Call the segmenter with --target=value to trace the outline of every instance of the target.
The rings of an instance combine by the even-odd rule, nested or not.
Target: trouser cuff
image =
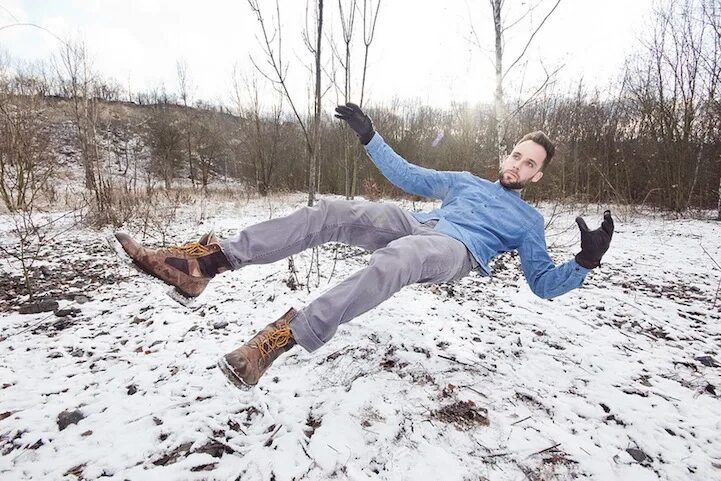
[[[224,239],[220,240],[218,244],[222,253],[230,266],[231,269],[234,270],[241,268],[242,264],[241,260],[230,254],[234,251],[230,246],[230,239]]]
[[[303,311],[298,311],[295,317],[289,323],[290,328],[296,343],[309,352],[313,352],[325,344],[313,331]]]

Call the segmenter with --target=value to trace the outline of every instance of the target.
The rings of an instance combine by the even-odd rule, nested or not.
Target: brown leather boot
[[[256,385],[261,377],[274,361],[283,353],[291,349],[296,343],[292,335],[289,324],[296,314],[295,309],[291,308],[281,318],[267,326],[244,345],[225,355],[219,360],[218,365],[228,379],[236,386],[241,389],[248,389]]]
[[[115,237],[136,266],[145,272],[175,287],[178,292],[187,297],[196,297],[201,294],[212,277],[231,268],[227,259],[220,249],[217,237],[211,232],[203,236],[199,241],[177,246],[160,249],[150,249],[143,246],[125,233],[116,233]]]

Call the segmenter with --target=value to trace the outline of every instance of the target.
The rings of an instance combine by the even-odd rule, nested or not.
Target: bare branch
[[[518,113],[528,104],[534,100],[537,96],[539,94],[545,89],[548,84],[552,79],[566,64],[560,66],[550,74],[549,73],[544,81],[525,102],[506,117],[506,121],[511,119]]]
[[[362,78],[361,87],[360,106],[363,107],[364,103],[365,86],[366,82],[368,56],[369,54],[369,48],[374,38],[376,25],[377,25],[378,13],[380,9],[381,0],[379,0],[376,6],[375,13],[373,13],[372,2],[370,6],[368,6],[369,0],[364,0],[363,7],[364,40],[365,49],[364,52],[364,60]],[[370,16],[373,19],[368,23]]]
[[[307,129],[306,125],[299,113],[288,90],[286,81],[287,67],[282,64],[282,37],[279,4],[278,0],[276,0],[277,24],[277,35],[278,49],[277,60],[272,46],[270,37],[268,35],[265,22],[258,4],[258,0],[248,0],[249,6],[255,15],[261,29],[265,45],[265,52],[277,78],[273,82],[280,85],[281,90],[285,93],[287,99],[296,118],[299,123],[307,144],[310,145],[310,134]],[[253,62],[254,65],[263,76],[270,79],[262,70],[258,68],[257,64]]]
[[[64,40],[54,33],[46,28],[36,24],[32,23],[15,23],[0,27],[0,31],[16,27],[20,27],[27,26],[31,27],[36,28],[49,34],[61,43],[67,47],[69,47],[68,42]]]
[[[533,40],[536,35],[540,30],[548,19],[560,4],[561,0],[557,0],[556,4],[553,7],[541,22],[531,35],[528,41],[522,51],[520,55],[511,64],[501,78],[505,79],[506,76],[512,69],[523,57]]]
[[[504,34],[506,30],[509,30],[519,23],[524,19],[538,7],[540,6],[542,2],[539,2],[534,5],[528,8],[528,10],[520,17],[509,25],[505,26],[501,29]]]
[[[338,51],[337,45],[335,43],[332,37],[326,36],[326,38],[331,47],[331,49],[333,56],[336,60],[338,60],[341,65],[341,67],[345,69],[346,68],[341,55]]]

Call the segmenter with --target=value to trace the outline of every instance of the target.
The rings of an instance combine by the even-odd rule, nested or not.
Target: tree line
[[[496,179],[499,148],[507,151],[527,131],[544,130],[557,144],[557,154],[543,182],[528,189],[525,195],[531,200],[554,199],[641,204],[676,211],[717,208],[721,219],[721,93],[721,22],[716,1],[686,0],[655,10],[654,27],[638,52],[628,59],[619,81],[609,89],[590,88],[580,79],[564,92],[557,82],[549,82],[531,98],[505,98],[502,109],[495,103],[470,105],[457,103],[437,109],[404,98],[378,104],[366,93],[366,108],[377,130],[398,153],[417,165],[444,170],[465,170],[487,178]],[[85,185],[97,212],[111,211],[128,194],[152,187],[169,190],[180,184],[206,191],[212,180],[239,181],[261,195],[280,190],[306,190],[311,176],[319,192],[372,197],[400,195],[365,157],[361,147],[348,140],[348,130],[316,101],[313,112],[288,111],[282,96],[269,107],[261,108],[257,82],[245,79],[236,83],[232,106],[188,101],[186,65],[178,63],[178,92],[163,89],[132,94],[94,74],[84,45],[66,43],[50,66],[17,68],[6,57],[0,63],[0,194],[7,211],[24,210],[40,193],[53,188],[53,174],[60,157],[51,139],[59,123],[72,130],[69,140],[82,167]],[[496,120],[499,110],[507,113],[502,124]],[[346,78],[344,98],[351,95]]]

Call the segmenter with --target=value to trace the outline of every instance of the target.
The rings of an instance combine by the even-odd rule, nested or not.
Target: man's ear
[[[531,182],[538,182],[543,176],[543,171],[539,171],[531,178]]]

